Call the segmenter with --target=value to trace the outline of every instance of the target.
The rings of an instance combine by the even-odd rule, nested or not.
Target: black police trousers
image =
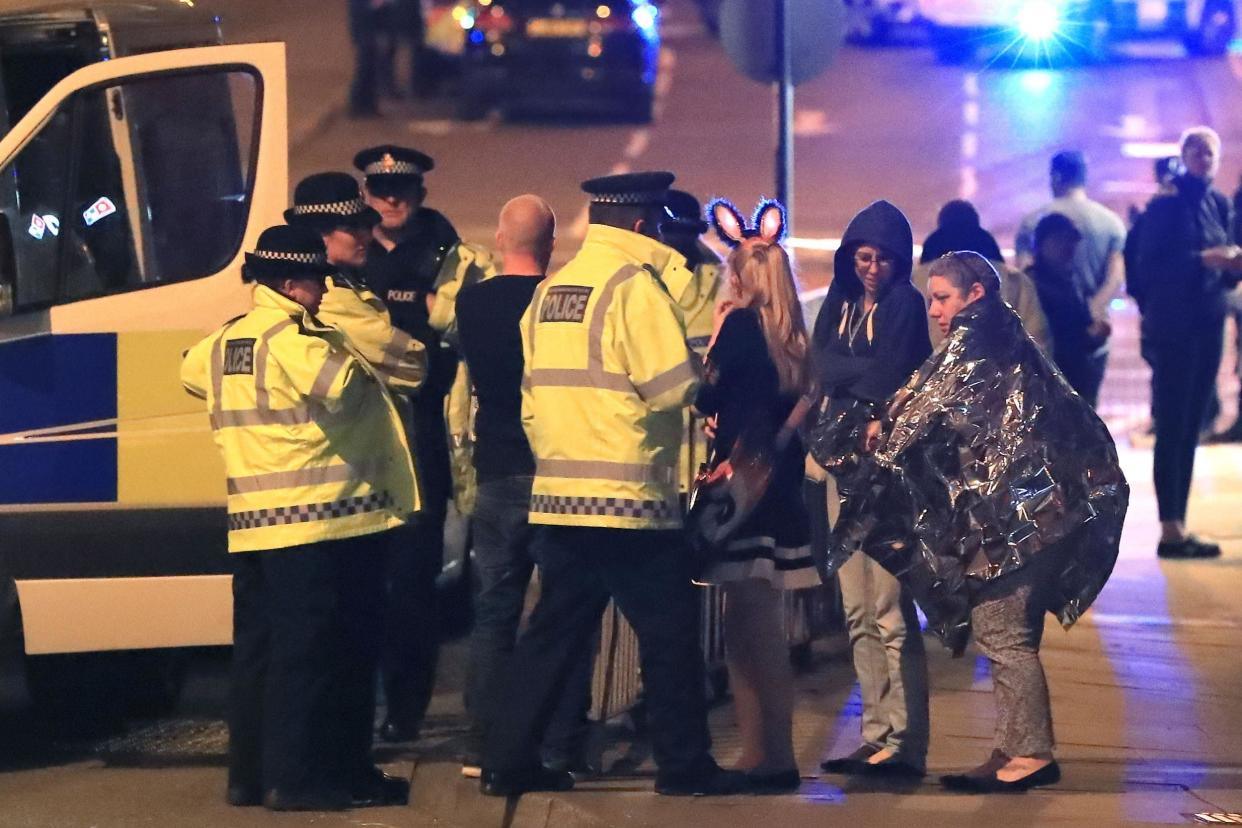
[[[233,554],[234,641],[229,709],[229,786],[260,792],[275,789],[288,793],[331,790],[349,791],[353,782],[373,770],[371,746],[375,704],[375,674],[378,651],[384,553],[389,542],[389,531],[352,538],[319,542],[274,550]]]
[[[443,566],[444,535],[447,501],[439,499],[435,502],[425,502],[421,511],[413,515],[406,526],[394,531],[385,566],[384,633],[381,655],[381,670],[387,705],[387,720],[405,730],[416,731],[420,726],[433,695],[440,641],[440,623],[436,580]]]
[[[689,557],[680,532],[581,527],[543,526],[540,600],[510,659],[515,668],[496,688],[484,754],[484,766],[488,771],[521,772],[539,764],[539,746],[573,668],[591,655],[599,619],[611,596],[637,634],[653,749],[660,777],[693,776],[713,770],[704,691],[704,663],[700,643],[698,594],[692,583]]]

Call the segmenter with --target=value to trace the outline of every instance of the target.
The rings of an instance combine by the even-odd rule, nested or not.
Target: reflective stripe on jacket
[[[354,347],[393,391],[408,393],[418,388],[426,377],[427,363],[424,344],[394,326],[386,305],[368,288],[342,276],[326,278],[327,288],[316,316],[320,322],[335,326],[346,334]]]
[[[341,332],[320,322],[293,301],[262,285],[255,287],[253,310],[202,340],[186,353],[180,375],[187,392],[206,400],[215,441],[223,456],[227,475],[228,543],[230,552],[266,550],[375,533],[402,524],[419,505],[414,469],[397,408],[379,376]]]
[[[682,256],[668,247],[634,232],[591,224],[580,252],[560,271],[540,284],[522,321],[524,368],[522,418],[537,464],[529,519],[532,523],[648,529],[678,528],[681,524],[676,462],[682,439],[683,409],[692,399],[698,383],[698,360],[687,346],[680,311],[664,286],[689,279]]]
[[[464,286],[496,276],[496,272],[491,253],[486,248],[465,242],[458,242],[446,256],[434,284],[435,296],[428,323],[452,345],[456,345],[456,325],[455,304],[457,295]]]
[[[713,328],[715,306],[720,287],[722,263],[713,251],[700,241],[700,264],[694,269],[692,278],[681,294],[678,303],[684,318],[687,342],[701,362],[706,355]],[[679,492],[688,493],[700,465],[707,461],[707,438],[702,429],[702,419],[691,415],[691,409],[687,407],[683,420],[683,441],[678,464]]]

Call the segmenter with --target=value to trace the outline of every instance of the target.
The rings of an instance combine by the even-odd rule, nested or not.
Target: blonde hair
[[[1187,128],[1181,135],[1179,142],[1181,152],[1185,151],[1188,144],[1194,142],[1201,143],[1211,148],[1214,153],[1219,156],[1222,147],[1221,140],[1218,133],[1211,127],[1204,125]]]
[[[728,288],[737,307],[749,307],[757,312],[769,354],[777,370],[781,392],[803,394],[808,388],[808,337],[792,266],[784,249],[779,244],[751,238],[734,249],[728,259]]]

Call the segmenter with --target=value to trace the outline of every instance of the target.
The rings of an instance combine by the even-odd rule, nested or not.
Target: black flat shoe
[[[749,793],[747,774],[737,771],[724,770],[718,767],[707,772],[691,776],[663,777],[657,776],[654,788],[657,794],[667,796],[725,796]]]
[[[271,789],[264,795],[263,802],[264,807],[273,811],[338,811],[350,807],[350,796],[346,791],[327,790],[288,791],[276,789]]]
[[[796,768],[791,770],[767,773],[746,772],[747,792],[753,795],[779,795],[796,793],[800,788],[802,780],[799,772]]]
[[[820,766],[823,772],[843,774],[859,774],[869,758],[879,752],[879,748],[869,745],[863,745],[847,756],[825,760]]]
[[[480,788],[482,793],[489,796],[517,796],[527,792],[540,791],[564,792],[573,789],[575,782],[573,775],[566,771],[551,770],[539,765],[526,769],[511,771],[503,771],[482,769]]]
[[[948,775],[941,777],[941,784],[947,789],[964,793],[1021,793],[1036,787],[1057,784],[1061,779],[1059,765],[1054,761],[1039,770],[1013,781],[1004,781],[994,776],[976,776],[968,774]]]
[[[859,771],[860,775],[878,778],[905,779],[921,779],[926,775],[926,771],[895,756],[877,763],[863,763]]]
[[[1202,559],[1215,558],[1221,556],[1221,549],[1219,545],[1202,541],[1195,537],[1190,536],[1179,542],[1162,542],[1158,544],[1157,552],[1158,558],[1169,559]]]

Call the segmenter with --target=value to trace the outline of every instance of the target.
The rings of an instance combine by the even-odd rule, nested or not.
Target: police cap
[[[392,145],[382,145],[361,150],[354,158],[354,166],[364,174],[367,187],[373,191],[386,189],[390,192],[410,187],[420,183],[424,174],[434,169],[434,161],[430,156],[413,149]]]
[[[248,282],[289,278],[315,278],[332,274],[337,270],[328,261],[325,247],[322,239],[318,233],[306,227],[286,225],[280,225],[265,229],[259,238],[254,251],[245,253],[245,265],[243,269],[243,280]]]
[[[692,233],[699,235],[707,231],[709,225],[703,218],[703,212],[700,202],[691,194],[683,190],[670,189],[667,194],[666,207],[671,218],[661,223],[661,228],[666,228],[670,230]]]
[[[372,227],[380,221],[380,215],[363,201],[356,181],[351,174],[340,172],[325,172],[312,175],[297,183],[294,193],[293,206],[284,213],[285,220],[291,225],[305,226],[320,233],[328,232],[337,227]]]
[[[590,195],[592,203],[639,207],[662,207],[666,205],[668,190],[676,178],[671,172],[654,171],[605,176],[588,180],[581,185],[584,192]]]

